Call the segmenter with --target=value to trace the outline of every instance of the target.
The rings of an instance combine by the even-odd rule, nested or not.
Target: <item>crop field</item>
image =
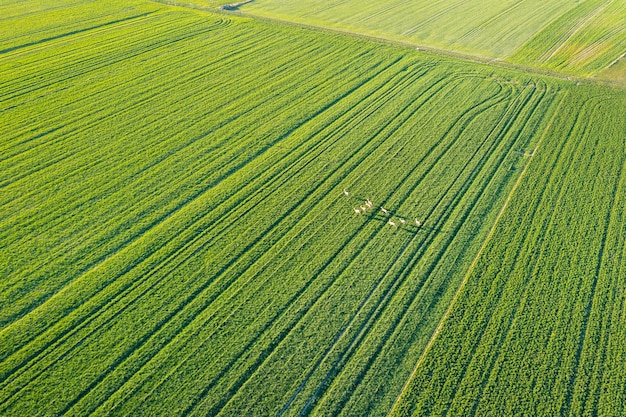
[[[410,1],[402,0],[363,1],[349,0],[306,0],[295,2],[288,0],[256,0],[241,7],[246,13],[344,30],[376,36],[410,41],[422,45],[504,59],[514,63],[547,68],[573,74],[593,75],[610,66],[626,51],[626,2],[622,0],[587,0],[583,1],[561,0],[534,1],[500,0],[473,1],[467,0]]]
[[[210,416],[279,415],[492,415],[501,410],[522,415],[619,415],[624,413],[626,312],[625,173],[626,100],[623,89],[571,82],[426,54],[408,48],[205,10],[201,0],[192,0],[194,8],[141,0],[0,1],[0,347],[0,416],[156,415]]]
[[[467,283],[428,352],[421,360],[393,414],[429,416],[452,415],[581,416],[585,415],[626,416],[626,360],[624,346],[626,334],[626,144],[625,95],[591,89],[568,97],[567,105],[578,107],[578,112],[560,112],[554,123],[555,135],[567,134],[568,141],[547,137],[542,144],[544,151],[536,156],[523,182],[481,256],[467,278]],[[597,114],[605,115],[604,123],[588,123]]]
[[[548,25],[519,49],[510,57],[511,61],[554,69],[572,73],[587,75],[593,75],[616,64],[623,56],[626,51],[626,1],[594,1],[586,0]]]

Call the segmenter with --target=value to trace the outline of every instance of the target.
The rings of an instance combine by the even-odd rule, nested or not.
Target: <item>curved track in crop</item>
[[[441,373],[449,389],[431,397],[457,406],[466,397],[495,395],[507,364],[501,356],[484,356],[489,345],[505,352],[513,343],[526,306],[533,302],[533,287],[526,287],[504,313],[497,306],[508,301],[506,284],[485,295],[476,289],[485,254],[496,243],[517,194],[536,187],[522,221],[527,222],[548,205],[570,205],[568,181],[580,168],[574,156],[583,154],[589,164],[602,156],[587,154],[596,141],[593,121],[607,104],[596,97],[580,102],[576,121],[563,114],[563,85],[553,81],[439,58],[357,39],[135,1],[117,15],[94,4],[77,1],[70,7],[48,9],[59,21],[29,33],[17,33],[13,39],[0,38],[3,60],[0,64],[0,127],[7,133],[0,143],[0,242],[2,246],[0,336],[0,415],[35,415],[45,402],[47,414],[74,415],[376,415],[397,412],[437,409],[414,396],[441,388],[423,383],[423,374],[440,363],[432,356],[446,350],[446,332],[469,331],[459,373]],[[572,351],[572,366],[566,374],[574,389],[564,394],[563,410],[574,412],[603,405],[602,369],[590,374],[585,367],[612,353],[610,333],[596,328],[597,300],[603,298],[603,270],[617,267],[613,231],[621,222],[620,201],[613,199],[605,221],[596,223],[610,238],[595,248],[597,279],[582,299],[582,326],[574,329],[585,341],[598,332],[604,343],[598,352],[587,342]],[[515,272],[528,254],[537,254],[528,275],[538,276],[553,250],[549,232],[563,227],[560,212],[536,218],[532,245],[521,227],[510,235],[521,256],[502,270]],[[467,303],[478,309],[476,327],[459,329],[448,324]],[[543,163],[551,174],[546,179],[529,175],[534,164]],[[621,167],[606,192],[618,193],[624,182]],[[7,21],[30,20],[38,12],[22,10]],[[473,363],[480,360],[487,376],[477,384]],[[487,298],[492,310],[474,305],[474,291]],[[96,12],[89,25],[70,16]],[[490,405],[474,402],[470,411],[479,416]],[[488,324],[501,320],[491,340]],[[559,140],[559,134],[580,138],[577,142]],[[540,154],[547,142],[552,153]]]

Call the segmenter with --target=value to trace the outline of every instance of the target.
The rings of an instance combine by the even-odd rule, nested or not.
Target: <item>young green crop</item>
[[[625,189],[626,152],[619,135],[626,127],[620,113],[625,104],[623,93],[582,87],[562,101],[549,131],[497,228],[467,279],[467,283],[448,315],[441,331],[425,355],[397,403],[395,415],[536,415],[622,415],[626,410],[619,386],[624,387],[624,362],[607,362],[608,358],[623,357],[623,301],[615,297],[623,286],[625,252],[622,202]]]
[[[451,324],[438,330],[469,270],[493,272],[500,259],[514,259],[504,242],[525,245],[525,229],[517,227],[515,236],[500,231],[511,212],[502,210],[505,201],[531,219],[561,200],[536,201],[521,185],[536,181],[542,196],[549,196],[577,172],[561,167],[578,154],[591,166],[598,159],[620,165],[619,125],[603,124],[602,111],[616,119],[623,101],[608,107],[595,97],[617,93],[434,56],[352,38],[143,1],[112,3],[108,9],[89,1],[57,1],[58,13],[36,1],[2,6],[16,34],[5,38],[0,67],[0,188],[0,415],[384,415],[402,392],[403,407],[425,400],[412,382],[403,390],[417,363],[429,364],[432,352],[445,351],[448,333],[462,338]],[[609,340],[598,353],[587,344],[576,354],[587,364],[563,402],[575,412],[613,402],[621,379],[614,374],[586,370],[603,368],[602,357],[621,358],[599,308],[581,318],[593,339]],[[619,248],[621,213],[614,208],[608,225],[599,218],[593,225],[607,230],[606,248]],[[575,204],[585,187],[571,188],[566,207],[580,220],[592,210]],[[550,243],[539,223],[527,237]],[[580,243],[570,248],[562,243],[563,252],[579,257]],[[571,136],[564,127],[582,109]],[[507,385],[494,384],[479,395],[491,395]],[[618,273],[619,258],[601,269]],[[608,194],[602,194],[597,209],[607,209]],[[584,389],[588,382],[596,388],[588,401]],[[467,303],[464,295],[453,304],[453,312]],[[31,31],[26,24],[31,15],[40,24]],[[582,243],[587,234],[567,236]],[[554,165],[542,165],[555,152]],[[410,381],[420,380],[421,365]],[[594,181],[607,173],[595,170]]]

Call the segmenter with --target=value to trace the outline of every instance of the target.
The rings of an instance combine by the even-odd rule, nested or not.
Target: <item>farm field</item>
[[[451,0],[425,1],[388,0],[363,2],[354,0],[306,0],[295,2],[287,0],[256,0],[242,6],[241,10],[250,14],[332,28],[379,37],[408,41],[421,45],[487,57],[503,59],[510,62],[586,76],[595,75],[612,65],[626,50],[626,2],[622,0],[589,0],[505,1],[487,0],[483,1]]]
[[[567,141],[548,136],[530,166],[528,172],[476,264],[467,277],[467,282],[442,326],[441,331],[419,363],[392,415],[434,416],[451,415],[581,416],[586,415],[621,416],[626,415],[626,363],[624,350],[626,310],[626,171],[625,118],[626,98],[623,92],[612,94],[603,89],[588,89],[568,96],[567,105],[579,108],[577,112],[560,112],[554,123],[555,136],[566,134]],[[588,123],[595,113],[606,115],[603,123]]]
[[[624,282],[626,258],[624,220],[625,90],[571,82],[457,60],[346,36],[143,0],[0,2],[0,404],[0,416],[73,415],[492,415],[504,409],[525,415],[621,414],[624,407]]]

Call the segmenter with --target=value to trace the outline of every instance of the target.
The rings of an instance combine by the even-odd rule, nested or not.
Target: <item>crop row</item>
[[[74,33],[59,23],[63,36],[8,51],[0,67],[1,127],[9,132],[0,144],[0,243],[4,248],[0,271],[0,384],[0,414],[236,415],[387,414],[426,349],[425,370],[453,327],[447,325],[431,348],[429,341],[525,167],[543,163],[530,157],[545,131],[556,150],[571,114],[557,105],[564,97],[557,84],[509,72],[448,61],[354,39],[155,5],[152,13],[130,20],[112,18],[106,29]],[[559,190],[576,169],[572,157],[594,147],[590,138],[615,135],[619,128],[584,123],[605,108],[591,100],[568,134],[583,139],[556,152],[551,176],[534,176],[543,197],[555,192],[561,197],[537,204],[570,204],[585,186],[597,187],[604,172],[594,172],[593,182]],[[588,343],[571,355],[598,368],[615,349],[596,351]],[[594,327],[595,310],[589,310],[580,331],[611,344],[616,340],[603,328]],[[601,390],[601,378],[583,369],[572,371],[577,393],[588,380]],[[614,208],[602,225],[614,241],[622,213]],[[401,398],[413,406],[422,370],[420,366]],[[534,236],[561,226],[549,215],[528,234]],[[618,165],[621,159],[610,143],[602,157]],[[598,247],[600,261],[616,246],[609,240]],[[619,257],[599,270],[620,269]],[[367,197],[375,206],[357,216]],[[554,242],[541,237],[541,254]],[[527,231],[514,229],[522,247]],[[479,259],[473,273],[491,267]],[[497,305],[506,287],[488,301]],[[474,367],[466,365],[462,375],[475,375]],[[619,173],[609,183],[623,188]],[[584,301],[602,292],[580,293]],[[601,156],[592,154],[581,164],[589,164]],[[486,383],[481,396],[496,390]],[[605,401],[598,393],[591,401]]]
[[[595,0],[597,1],[585,1],[553,21],[534,36],[524,45],[512,54],[509,59],[515,62],[561,70],[568,72],[589,75],[595,74],[608,66],[623,53],[626,42],[626,26],[623,22],[626,18],[626,12],[621,2],[617,1]]]
[[[396,415],[492,415],[502,413],[520,415],[622,415],[626,405],[617,387],[624,384],[622,363],[606,362],[610,358],[623,357],[623,350],[618,341],[622,336],[624,302],[616,297],[623,285],[624,235],[622,204],[626,155],[618,133],[625,127],[617,109],[623,108],[623,98],[593,90],[564,101],[525,178],[484,251],[439,334],[399,401]]]

